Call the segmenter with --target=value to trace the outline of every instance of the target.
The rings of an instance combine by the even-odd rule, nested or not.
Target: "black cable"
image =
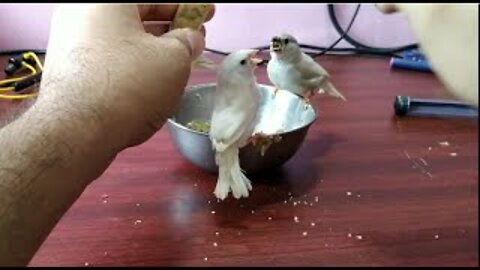
[[[306,44],[299,44],[300,47],[306,49],[313,51],[317,51],[315,52],[305,52],[308,54],[313,55],[317,54],[322,51],[329,49],[328,52],[348,53],[352,53],[368,55],[368,54],[375,55],[384,56],[389,55],[391,54],[380,53],[374,52],[372,53],[371,51],[363,49],[351,47],[352,48],[332,48],[330,49],[326,47],[315,46]],[[205,52],[206,51],[216,54],[223,55],[225,56],[230,54],[232,52],[226,52],[209,48],[205,48]],[[257,47],[254,49],[266,50],[270,49],[269,48],[264,46],[262,47]]]
[[[355,40],[347,34],[348,30],[345,32],[339,23],[335,13],[334,4],[328,4],[327,7],[330,18],[334,27],[341,36],[348,42],[354,46],[359,49],[362,48],[362,49],[371,51],[373,53],[378,53],[391,54],[401,52],[407,50],[417,49],[419,44],[411,44],[403,46],[391,48],[384,48],[372,47],[361,43]]]
[[[204,51],[207,51],[212,53],[226,56],[230,54],[230,53],[225,52],[221,51],[208,48],[205,48]]]
[[[21,80],[16,82],[13,85],[15,93],[16,92],[20,92],[25,89],[30,87],[35,84],[40,83],[42,75],[42,71],[39,72],[33,75],[31,75]]]
[[[358,14],[361,4],[358,4],[350,22],[345,32],[331,45],[327,48],[321,52],[314,55],[313,57],[315,57],[323,55],[335,47],[347,34],[351,28]]]
[[[0,50],[0,55],[11,55],[22,54],[30,51],[38,55],[41,54],[46,54],[46,50],[38,49],[16,49],[14,50]]]
[[[346,30],[341,29],[336,19],[335,14],[333,14],[334,18],[331,17],[333,24],[339,27],[342,31],[339,38],[331,45],[328,47],[322,47],[305,44],[298,44],[302,48],[320,52],[306,52],[309,56],[315,57],[323,55],[329,52],[339,52],[356,54],[367,55],[385,56],[389,57],[393,56],[396,51],[380,50],[375,50],[379,48],[368,47],[364,46],[364,47],[358,46],[360,47],[344,48],[334,48],[342,39],[346,39],[348,33],[357,17],[361,4],[358,4],[356,8],[355,12]],[[213,53],[223,55],[227,55],[231,53],[225,52],[207,48],[205,50]],[[254,48],[256,49],[263,50],[268,50],[270,46],[263,46],[259,47]]]

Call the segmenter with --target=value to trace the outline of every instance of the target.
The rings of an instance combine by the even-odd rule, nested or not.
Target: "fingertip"
[[[197,31],[187,28],[183,28],[181,29],[176,29],[172,31],[165,33],[162,37],[174,38],[181,42],[188,50],[190,54],[192,60],[198,58],[202,53],[205,47],[205,39],[201,32]]]
[[[193,60],[197,58],[201,55],[205,48],[205,39],[204,34],[203,34],[198,31],[196,31],[190,30],[187,34],[187,38],[189,42],[191,50],[191,55]]]

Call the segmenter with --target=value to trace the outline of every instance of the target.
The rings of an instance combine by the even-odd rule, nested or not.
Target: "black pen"
[[[456,101],[435,99],[426,99],[414,98],[407,96],[396,96],[394,103],[395,114],[398,116],[410,116],[431,117],[448,118],[452,117],[463,118],[478,118],[478,109],[475,108],[465,103]]]

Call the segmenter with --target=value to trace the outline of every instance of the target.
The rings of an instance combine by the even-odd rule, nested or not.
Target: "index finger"
[[[159,4],[155,5],[138,5],[138,10],[142,21],[172,21],[174,18],[178,9],[178,4],[173,5],[171,4]],[[213,7],[207,16],[205,21],[210,21],[213,16],[215,12],[215,7],[216,6],[212,5]]]

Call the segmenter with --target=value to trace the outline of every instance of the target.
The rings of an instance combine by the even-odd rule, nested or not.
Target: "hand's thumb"
[[[177,29],[165,33],[162,37],[170,38],[174,38],[180,41],[188,50],[190,53],[192,61],[193,60],[199,57],[202,53],[205,47],[205,38],[200,32],[192,30],[187,28]]]

